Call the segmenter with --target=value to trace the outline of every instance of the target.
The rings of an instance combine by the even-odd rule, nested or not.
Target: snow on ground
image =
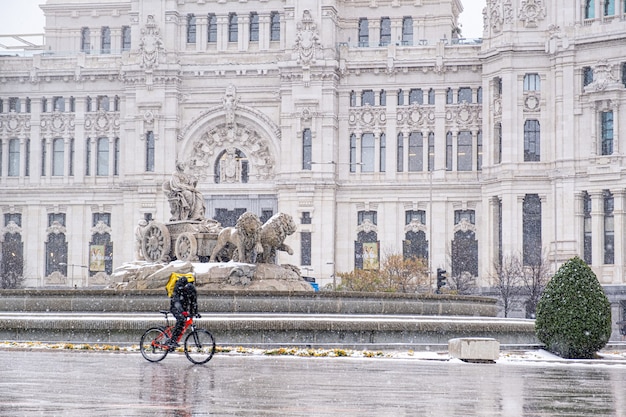
[[[224,355],[273,356],[322,357],[371,358],[406,359],[437,361],[447,361],[453,363],[464,363],[460,360],[453,358],[445,351],[382,350],[357,350],[336,348],[332,349],[321,349],[290,347],[272,348],[268,349],[218,346],[215,354]],[[598,358],[587,360],[572,360],[564,359],[544,350],[538,350],[502,350],[500,356],[496,363],[505,364],[559,365],[613,365],[626,366],[626,350],[605,349],[598,353]],[[124,346],[104,344],[90,344],[72,343],[12,342],[0,342],[0,350],[66,350],[105,352],[139,352],[139,348],[136,344]]]

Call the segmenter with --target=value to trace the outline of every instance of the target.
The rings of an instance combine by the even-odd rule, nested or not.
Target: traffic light
[[[446,285],[447,276],[446,275],[446,270],[439,268],[438,267],[437,272],[437,286],[436,293],[439,294],[441,293],[440,289],[445,285]]]

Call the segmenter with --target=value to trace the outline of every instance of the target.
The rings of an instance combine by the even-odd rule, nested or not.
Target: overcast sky
[[[1,9],[0,18],[0,34],[14,34],[37,33],[43,33],[44,20],[43,13],[38,5],[46,2],[43,0],[0,0]],[[461,16],[462,31],[463,37],[472,38],[482,37],[482,10],[485,5],[485,0],[461,0],[465,9]]]

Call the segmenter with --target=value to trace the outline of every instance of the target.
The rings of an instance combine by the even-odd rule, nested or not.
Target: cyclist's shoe
[[[175,349],[179,347],[179,345],[175,340],[171,340],[171,339],[166,342],[167,348],[168,346],[168,351],[172,351],[177,350]]]

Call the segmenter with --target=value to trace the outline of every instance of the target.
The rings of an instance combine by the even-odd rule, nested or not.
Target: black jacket
[[[198,310],[197,301],[197,292],[194,284],[187,281],[187,277],[180,277],[175,285],[173,295],[171,299],[171,309],[175,309],[179,311],[187,311],[192,316],[196,315]]]

